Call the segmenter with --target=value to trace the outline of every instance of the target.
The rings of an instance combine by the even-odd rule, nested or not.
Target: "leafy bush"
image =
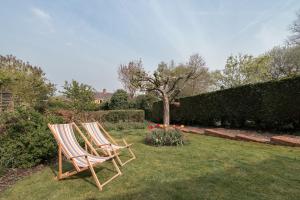
[[[95,120],[103,122],[115,122],[113,123],[120,122],[144,122],[144,111],[142,110],[110,110],[106,111],[100,111],[88,112],[86,118],[92,120],[94,119]]]
[[[63,117],[65,121],[70,122],[76,121],[79,122],[88,121],[92,121],[111,122],[115,123],[120,122],[144,122],[145,119],[143,110],[108,110],[84,112],[76,114],[75,112],[68,110],[57,110],[54,112],[57,116],[58,115]]]
[[[127,109],[129,108],[128,95],[126,91],[121,89],[118,89],[112,96],[110,100],[109,107],[109,109],[114,110]]]
[[[53,97],[49,99],[48,104],[48,109],[54,110],[61,109],[71,109],[70,101],[63,97]]]
[[[152,94],[147,94],[145,95],[139,95],[133,99],[133,107],[137,109],[140,109],[145,111],[145,117],[146,119],[150,119],[151,117],[151,112],[153,103],[159,100],[160,99],[156,96]]]
[[[147,134],[145,139],[145,143],[148,144],[156,146],[165,146],[182,145],[186,143],[186,141],[182,132],[177,129],[166,129],[168,130],[162,129],[153,129],[152,131]]]
[[[146,122],[142,123],[144,122],[120,122],[114,123],[106,122],[102,124],[104,125],[102,126],[104,126],[106,130],[115,130],[119,131],[120,130],[137,129],[145,129],[147,127],[147,123]]]
[[[221,126],[238,127],[247,127],[263,129],[293,130],[300,129],[300,76],[278,81],[272,81],[263,83],[253,84],[218,91],[179,99],[180,105],[179,107],[171,106],[171,121],[174,123],[179,123],[203,125],[210,125],[214,126],[219,123]],[[152,116],[152,120],[156,122],[162,121],[162,102],[158,102],[153,105]]]
[[[10,113],[3,113],[0,118],[0,123],[3,131],[0,136],[0,165],[7,167],[30,167],[36,165],[40,163],[48,160],[56,156],[56,143],[51,133],[47,126],[47,122],[56,123],[63,123],[62,119],[55,116],[44,116],[38,112],[29,109],[19,108],[15,111]]]
[[[91,86],[72,80],[73,81],[69,83],[66,81],[64,85],[64,91],[62,92],[69,101],[69,103],[74,111],[79,112],[95,110],[97,108],[97,104],[94,101],[94,90]]]

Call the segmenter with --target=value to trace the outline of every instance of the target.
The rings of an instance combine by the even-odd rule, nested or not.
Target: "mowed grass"
[[[300,148],[293,148],[235,141],[205,136],[188,134],[189,144],[181,147],[154,147],[145,145],[143,141],[146,130],[123,131],[121,135],[125,135],[128,141],[135,143],[133,149],[137,156],[136,160],[121,168],[123,175],[104,187],[102,193],[98,190],[89,172],[61,181],[53,180],[58,166],[51,166],[35,174],[20,181],[12,187],[0,194],[0,199],[22,200],[47,199],[82,199],[86,200],[107,199],[226,199],[231,200],[260,199],[285,200],[300,199]],[[101,181],[113,173],[111,164],[105,164],[102,168],[98,168],[97,173]],[[71,166],[66,164],[67,169]],[[119,137],[120,133],[115,135]]]

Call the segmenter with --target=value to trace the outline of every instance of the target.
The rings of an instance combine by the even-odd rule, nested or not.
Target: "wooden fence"
[[[8,92],[1,92],[0,90],[0,112],[2,112],[6,110],[11,110],[15,107],[14,106],[13,100],[12,93]]]

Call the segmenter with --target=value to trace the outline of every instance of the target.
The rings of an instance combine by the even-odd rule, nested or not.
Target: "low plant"
[[[155,146],[173,146],[186,144],[187,141],[184,135],[180,130],[171,128],[169,129],[154,129],[147,133],[145,140],[145,143],[148,144]]]
[[[43,115],[40,113],[31,109],[19,108],[13,112],[5,113],[1,114],[0,123],[2,128],[2,132],[0,136],[0,165],[3,167],[12,167],[14,168],[19,167],[23,168],[27,167],[31,167],[43,162],[47,161],[56,156],[56,143],[54,139],[47,126],[47,123],[61,123],[64,121],[62,119],[56,116],[48,115]]]

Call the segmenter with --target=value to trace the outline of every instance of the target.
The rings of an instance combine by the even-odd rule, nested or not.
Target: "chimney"
[[[103,89],[103,94],[107,93],[106,92],[106,89]]]

